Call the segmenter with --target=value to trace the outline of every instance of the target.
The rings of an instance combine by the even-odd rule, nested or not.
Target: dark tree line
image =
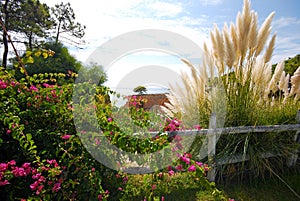
[[[7,66],[7,61],[9,50],[9,42],[24,44],[27,50],[31,50],[34,48],[41,48],[46,43],[54,40],[56,45],[61,41],[60,38],[62,33],[67,33],[70,38],[66,38],[72,41],[74,37],[79,39],[83,37],[85,33],[85,27],[76,21],[75,14],[70,4],[71,3],[61,3],[56,5],[52,8],[49,8],[46,4],[42,3],[38,0],[6,0],[1,2],[1,7],[0,11],[1,17],[1,24],[0,28],[2,32],[1,42],[3,46],[2,66],[6,68]]]

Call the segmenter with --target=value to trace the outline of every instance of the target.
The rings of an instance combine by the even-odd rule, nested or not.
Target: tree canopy
[[[84,31],[86,27],[77,22],[75,22],[75,14],[69,2],[65,4],[62,2],[59,4],[57,4],[51,9],[55,20],[55,24],[54,27],[56,30],[55,42],[58,43],[60,37],[62,33],[68,33],[70,37],[81,38],[85,35]],[[65,38],[66,40],[74,42],[69,38]]]
[[[67,48],[62,43],[48,42],[50,43],[45,43],[42,47],[45,49],[49,49],[55,52],[53,56],[46,59],[42,57],[37,56],[33,56],[34,62],[26,65],[26,68],[29,75],[41,73],[68,73],[71,71],[77,73],[78,71],[82,66],[82,64],[76,60],[76,58],[70,54]]]
[[[31,50],[37,47],[41,47],[44,42],[51,41],[52,38],[55,38],[55,43],[58,44],[62,33],[66,33],[65,38],[63,38],[72,42],[74,38],[83,38],[85,26],[83,26],[79,23],[75,21],[75,14],[69,3],[65,4],[63,3],[55,5],[55,7],[50,9],[46,4],[42,3],[38,0],[4,0],[1,5],[1,23],[2,37],[3,49],[2,66],[6,68],[9,49],[8,42],[21,43],[25,44],[25,50]]]

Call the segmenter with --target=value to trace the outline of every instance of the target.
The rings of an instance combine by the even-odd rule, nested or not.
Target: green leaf
[[[34,55],[37,57],[38,57],[42,54],[41,51],[38,51],[37,53],[36,51]]]
[[[29,56],[31,57],[28,57],[26,62],[27,64],[31,64],[35,62],[34,61],[33,57]]]
[[[30,51],[26,51],[26,53],[25,57],[30,57],[32,54],[32,52]]]
[[[44,58],[44,59],[48,58],[49,54],[48,56],[48,53],[44,52],[42,54]]]

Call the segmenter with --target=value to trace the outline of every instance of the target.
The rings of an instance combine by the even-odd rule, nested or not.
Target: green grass
[[[280,179],[273,175],[272,177],[266,178],[263,180],[259,178],[248,180],[241,181],[237,182],[237,181],[224,182],[221,184],[217,184],[218,188],[224,192],[228,198],[236,199],[234,201],[295,201],[300,200]],[[210,192],[204,190],[199,186],[192,182],[188,182],[189,179],[181,177],[186,177],[185,176],[185,174],[178,176],[176,180],[170,181],[169,186],[170,191],[164,193],[162,192],[158,194],[164,195],[166,201],[170,200],[173,201],[214,201],[214,199]],[[291,171],[280,177],[300,196],[300,171]],[[139,183],[138,186],[142,188],[141,176],[136,175],[132,175],[131,180],[133,186]],[[141,195],[144,192],[141,190],[138,196],[130,198],[133,200],[141,200]],[[137,182],[138,179],[141,182]],[[299,166],[296,167],[299,169]]]
[[[248,182],[236,183],[230,183],[219,185],[219,188],[223,190],[227,196],[234,198],[237,201],[254,201],[252,200],[259,201],[295,201],[300,200],[284,183],[274,176],[274,177],[264,180],[256,179],[251,182],[247,181]],[[294,172],[281,176],[281,178],[300,196],[300,173]]]

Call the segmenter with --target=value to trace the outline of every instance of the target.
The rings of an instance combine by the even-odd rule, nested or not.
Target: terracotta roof
[[[167,94],[144,94],[142,95],[132,95],[127,97],[130,98],[136,96],[138,98],[142,98],[146,100],[146,102],[143,107],[145,110],[149,110],[154,106],[162,106],[166,103],[169,103],[169,101],[166,95]],[[128,106],[128,102],[127,101],[126,106]]]

